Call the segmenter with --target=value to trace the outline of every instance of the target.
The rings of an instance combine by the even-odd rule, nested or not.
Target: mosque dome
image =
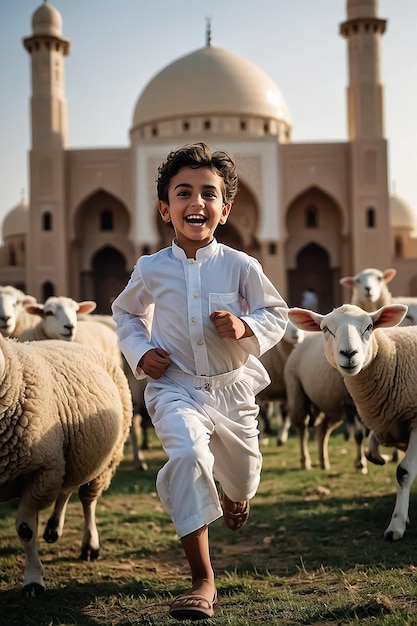
[[[263,70],[251,62],[235,54],[220,48],[208,45],[174,61],[160,72],[148,83],[137,102],[133,118],[133,128],[149,123],[186,116],[217,115],[240,115],[273,119],[291,126],[290,112],[278,86]]]
[[[416,216],[410,204],[405,200],[397,195],[392,195],[389,201],[390,217],[391,227],[412,230],[416,229]]]
[[[21,202],[10,210],[6,215],[3,221],[2,230],[3,240],[6,240],[11,237],[26,235],[28,231],[29,212],[27,200],[22,198]]]
[[[58,37],[62,37],[62,18],[59,12],[51,5],[47,2],[45,2],[33,13],[32,20],[32,29],[34,35],[46,35]]]

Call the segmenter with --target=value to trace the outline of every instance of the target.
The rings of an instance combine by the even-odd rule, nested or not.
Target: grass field
[[[210,528],[212,557],[217,579],[219,599],[214,618],[207,623],[219,626],[283,625],[375,625],[392,626],[417,624],[417,522],[417,485],[413,488],[410,509],[411,525],[402,542],[384,542],[383,535],[393,509],[396,489],[395,464],[389,463],[382,467],[371,466],[367,476],[360,475],[353,467],[354,442],[345,440],[342,432],[335,432],[330,439],[331,470],[326,472],[315,466],[309,473],[299,469],[298,442],[293,434],[285,447],[277,448],[272,438],[263,444],[264,466],[260,488],[253,502],[248,524],[236,533],[230,532],[219,519]],[[101,543],[100,558],[95,562],[78,561],[83,525],[80,503],[74,495],[69,505],[63,537],[55,544],[46,544],[41,537],[49,511],[41,513],[39,549],[45,568],[46,592],[38,598],[22,598],[23,554],[15,532],[15,503],[0,504],[0,626],[35,626],[76,625],[89,626],[171,625],[177,623],[168,616],[168,606],[173,597],[187,588],[189,581],[180,543],[155,491],[155,475],[165,458],[157,441],[152,437],[151,448],[146,454],[150,469],[141,473],[134,470],[129,446],[110,488],[101,498],[97,512]],[[313,459],[318,458],[313,440],[310,445]]]

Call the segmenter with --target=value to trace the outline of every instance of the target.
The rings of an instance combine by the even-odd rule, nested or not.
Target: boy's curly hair
[[[189,167],[194,168],[207,167],[224,179],[224,183],[223,202],[233,204],[238,188],[238,180],[236,164],[234,158],[228,153],[221,151],[214,152],[203,142],[192,144],[188,144],[170,152],[165,161],[158,167],[157,182],[157,190],[158,200],[162,200],[168,204],[168,191],[171,178],[177,174],[184,167]]]

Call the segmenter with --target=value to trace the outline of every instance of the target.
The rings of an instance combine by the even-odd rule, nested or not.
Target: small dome
[[[62,18],[59,12],[51,5],[47,2],[45,2],[33,13],[32,20],[32,29],[34,35],[48,35],[58,37],[62,37]]]
[[[416,229],[416,216],[410,204],[402,198],[396,195],[392,195],[389,200],[390,218],[391,226],[394,228],[400,228],[412,230]]]
[[[2,228],[3,240],[6,240],[11,237],[26,235],[28,231],[29,212],[27,200],[23,198],[20,203],[10,210],[6,215],[3,221]]]
[[[251,62],[233,53],[216,47],[206,46],[173,62],[154,77],[145,88],[136,105],[133,120],[133,128],[146,123],[192,115],[246,115],[278,120],[291,125],[290,115],[286,103],[278,86],[263,70]]]

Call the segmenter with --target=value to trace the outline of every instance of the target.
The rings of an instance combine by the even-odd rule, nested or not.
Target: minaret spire
[[[211,17],[206,17],[206,46],[209,47],[211,46],[212,33],[211,30]]]

